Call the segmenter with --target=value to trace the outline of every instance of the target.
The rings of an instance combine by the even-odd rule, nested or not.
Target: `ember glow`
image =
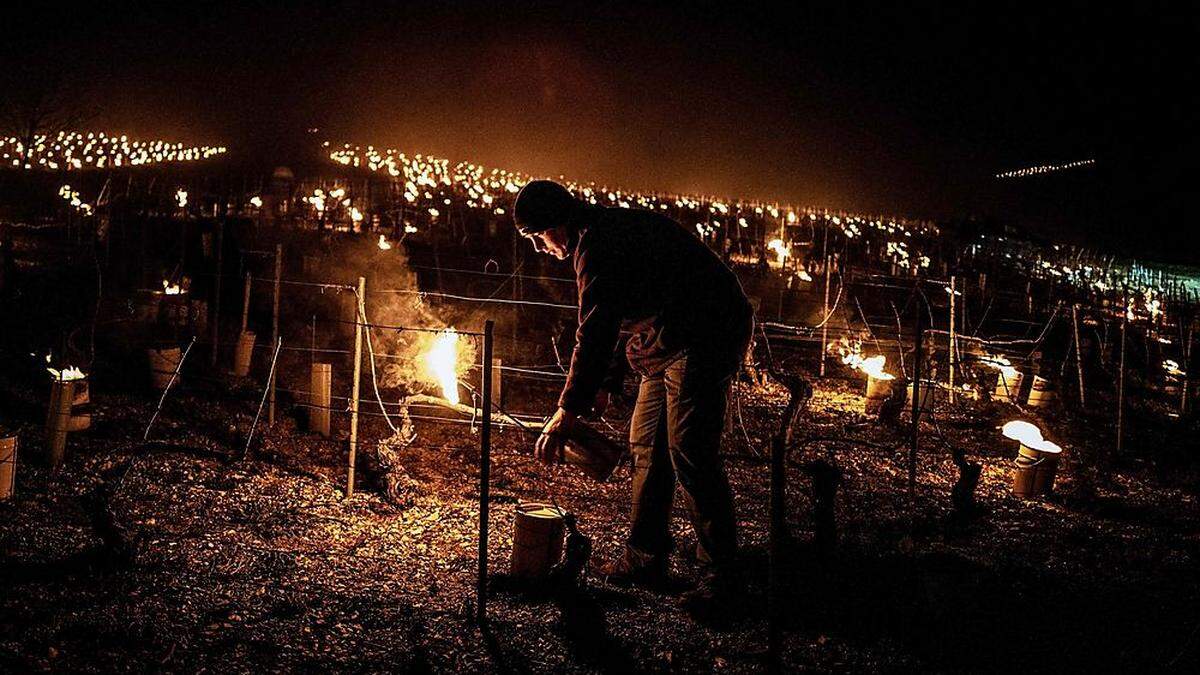
[[[181,286],[177,284],[173,284],[169,281],[164,279],[162,282],[163,288],[163,293],[167,295],[180,295],[182,291]]]
[[[1027,447],[1042,452],[1053,454],[1061,453],[1062,448],[1056,444],[1043,438],[1040,429],[1031,423],[1021,420],[1007,422],[1001,429],[1003,436],[1015,440]]]
[[[425,366],[428,376],[441,387],[443,398],[455,404],[459,403],[458,382],[457,374],[459,334],[452,327],[438,333],[431,348],[425,355]]]

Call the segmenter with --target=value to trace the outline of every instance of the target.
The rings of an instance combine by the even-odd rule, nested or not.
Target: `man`
[[[531,240],[536,250],[563,260],[573,256],[578,295],[578,329],[568,377],[555,412],[536,443],[536,454],[544,462],[562,461],[563,434],[594,406],[602,411],[609,397],[602,387],[622,329],[630,335],[625,348],[630,366],[642,377],[629,431],[634,470],[630,536],[623,554],[600,571],[613,583],[660,586],[666,581],[668,557],[672,549],[670,518],[676,479],[682,487],[698,542],[697,558],[708,567],[702,584],[683,597],[686,608],[702,612],[729,599],[737,546],[732,496],[719,453],[729,386],[740,365],[753,331],[753,311],[735,274],[689,230],[665,216],[652,211],[591,206],[574,198],[565,188],[551,181],[532,181],[521,190],[514,205],[514,219],[521,234]]]

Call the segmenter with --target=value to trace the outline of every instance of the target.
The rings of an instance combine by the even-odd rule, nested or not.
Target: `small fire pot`
[[[892,396],[894,378],[878,378],[869,375],[867,380],[866,391],[864,406],[864,413],[867,415],[874,415],[879,412],[884,402]]]
[[[1052,493],[1057,471],[1059,452],[1036,450],[1021,443],[1019,455],[1014,461],[1014,475],[1013,494],[1020,497],[1038,497]]]
[[[167,388],[173,378],[182,358],[180,347],[165,347],[147,349],[152,385],[155,389],[162,390]]]
[[[1031,383],[1031,387],[1027,401],[1028,407],[1044,407],[1052,404],[1056,396],[1056,392],[1052,384],[1045,378],[1035,375]]]
[[[90,386],[87,379],[83,378],[75,381],[73,401],[71,415],[68,419],[68,431],[82,431],[90,428],[92,421],[92,407],[90,401]]]
[[[922,413],[931,412],[934,406],[937,382],[929,380],[922,380],[918,389],[920,393],[919,408]],[[911,383],[908,388],[906,409],[911,411],[913,400],[913,393],[917,383]]]
[[[526,502],[517,504],[514,522],[514,531],[510,575],[515,578],[526,579],[543,579],[548,577],[553,566],[558,563],[562,553],[565,529],[563,512],[554,506],[536,502]]]
[[[1014,368],[1006,368],[1000,372],[994,392],[993,398],[998,401],[1002,401],[1010,403],[1016,403],[1020,401],[1019,394],[1024,377],[1024,373]]]

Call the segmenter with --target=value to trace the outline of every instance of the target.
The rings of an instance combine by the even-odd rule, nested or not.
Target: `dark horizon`
[[[83,85],[95,128],[145,136],[220,143],[258,155],[312,139],[303,130],[317,126],[323,139],[390,146],[541,175],[558,175],[639,189],[700,193],[860,211],[935,218],[994,217],[1064,240],[1098,242],[1166,260],[1199,262],[1183,220],[1187,87],[1173,75],[1195,69],[1197,55],[1185,52],[1188,22],[1146,6],[1122,13],[1080,4],[1015,12],[941,7],[732,10],[714,5],[686,9],[602,6],[584,13],[548,3],[501,9],[477,3],[381,10],[367,3],[298,4],[252,9],[137,5],[65,18],[28,16],[15,24],[33,27],[9,45],[6,60],[17,77],[56,63]],[[1097,164],[1039,177],[997,180],[1002,171],[1089,159]]]

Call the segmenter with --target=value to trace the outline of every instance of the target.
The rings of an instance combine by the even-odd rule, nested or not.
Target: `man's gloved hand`
[[[559,407],[556,412],[543,428],[542,432],[535,445],[535,456],[545,464],[559,463],[563,462],[563,448],[566,436],[576,422],[576,415]]]

